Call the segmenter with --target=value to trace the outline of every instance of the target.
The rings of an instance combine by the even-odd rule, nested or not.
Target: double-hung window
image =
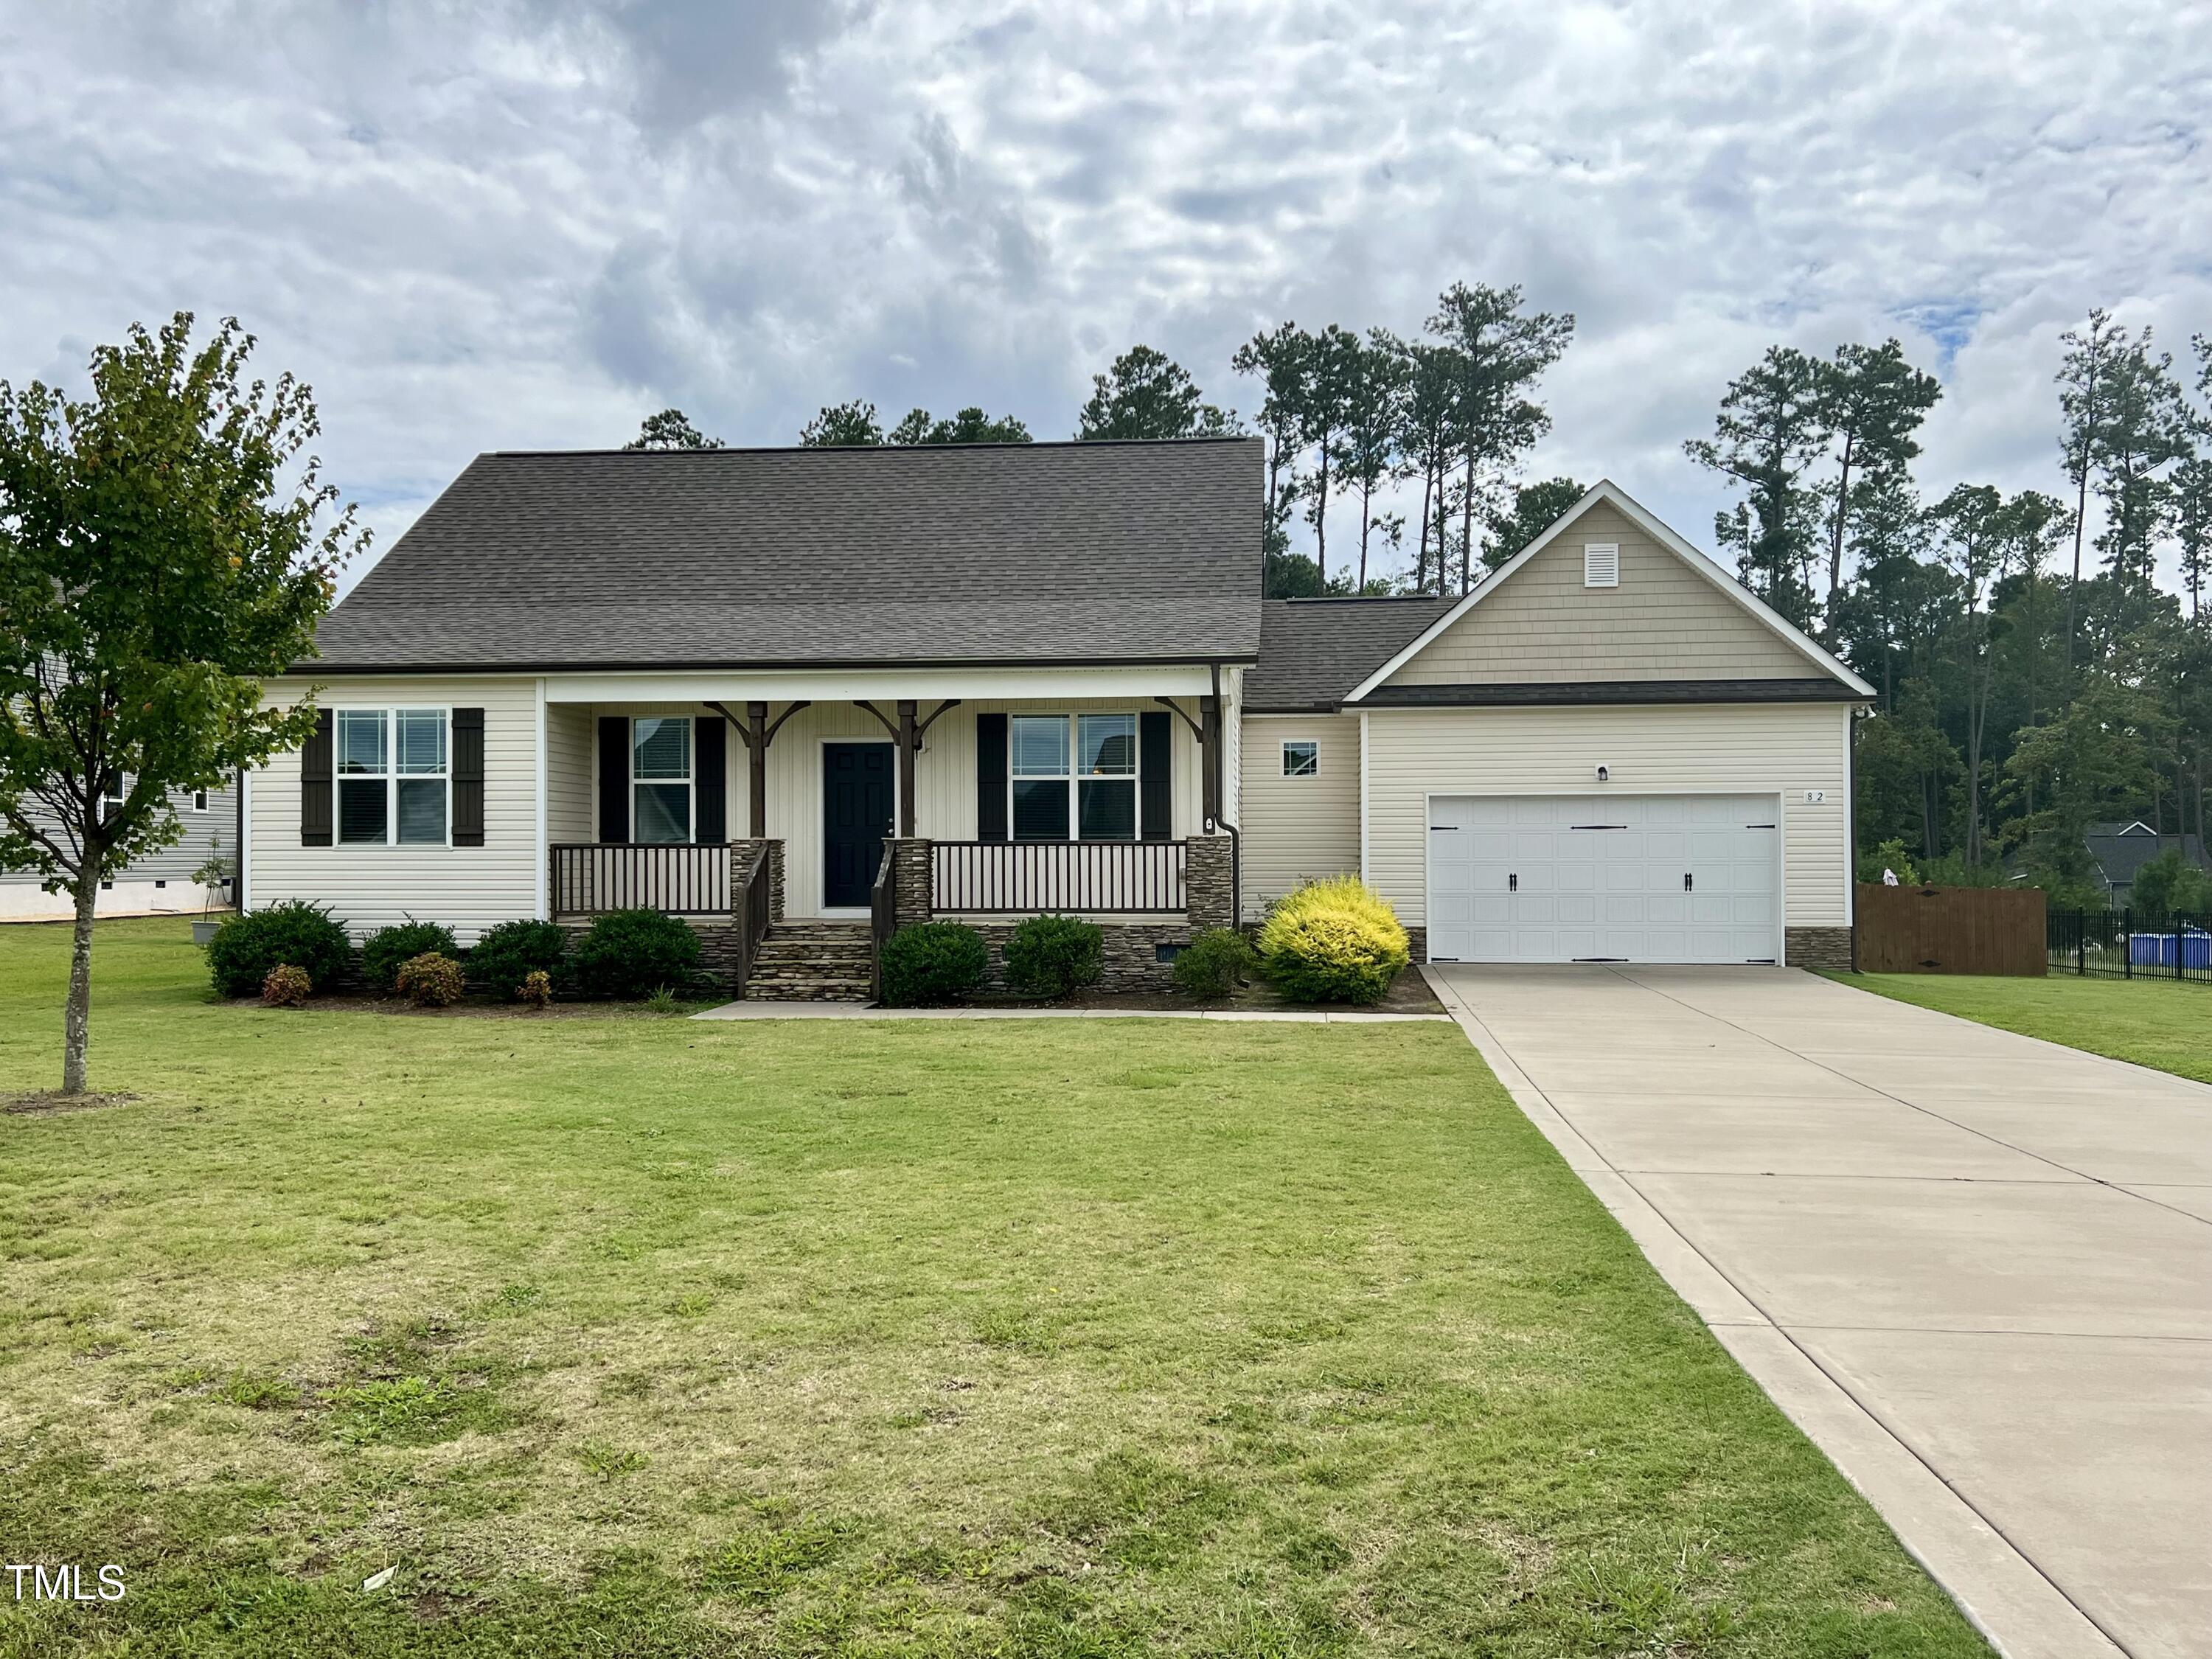
[[[1139,724],[1133,714],[1015,716],[1010,720],[1011,827],[1015,841],[1085,840],[1135,840],[1138,833]]]
[[[633,723],[632,758],[634,840],[641,843],[688,843],[693,840],[694,811],[693,729],[690,717],[637,718]]]
[[[394,708],[391,709],[338,709],[334,717],[337,842],[349,844],[447,845],[450,817],[448,713],[441,708]]]

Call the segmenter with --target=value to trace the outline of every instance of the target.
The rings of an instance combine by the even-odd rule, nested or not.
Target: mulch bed
[[[1397,975],[1382,1003],[1370,1005],[1295,1002],[1282,997],[1263,981],[1244,987],[1229,1001],[1199,1003],[1179,991],[1145,992],[1085,991],[1059,1003],[1003,995],[973,997],[966,1006],[989,1008],[1060,1006],[1099,1010],[1172,1011],[1368,1012],[1443,1014],[1447,1011],[1434,997],[1418,969],[1410,966]]]

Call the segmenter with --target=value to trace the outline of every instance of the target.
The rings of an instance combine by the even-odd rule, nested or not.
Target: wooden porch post
[[[763,700],[747,703],[749,796],[749,836],[758,839],[766,837],[767,763],[768,740],[766,731],[768,704]]]
[[[915,835],[915,800],[916,756],[921,735],[917,726],[918,701],[907,699],[897,702],[898,808],[899,834],[902,839],[913,839]]]
[[[1218,825],[1221,817],[1221,720],[1218,697],[1210,695],[1200,696],[1201,729],[1199,736],[1201,745],[1202,812],[1209,825]]]

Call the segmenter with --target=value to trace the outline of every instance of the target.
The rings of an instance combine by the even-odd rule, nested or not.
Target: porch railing
[[[550,848],[550,904],[555,915],[595,915],[620,909],[651,908],[675,915],[730,914],[732,908],[732,856],[726,843],[618,844],[554,844]]]
[[[1034,914],[1043,912],[1106,914],[1179,913],[1185,910],[1186,842],[1079,841],[1026,842],[937,842],[933,848],[933,909],[942,914]]]
[[[771,920],[770,873],[769,854],[765,846],[755,847],[737,878],[736,918],[738,922],[735,984],[738,995],[742,998]]]

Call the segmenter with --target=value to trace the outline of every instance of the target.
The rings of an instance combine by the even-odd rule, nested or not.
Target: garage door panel
[[[1430,955],[1445,960],[1739,963],[1774,959],[1780,903],[1778,813],[1772,796],[1609,796],[1601,797],[1438,797],[1431,804],[1431,836]]]

